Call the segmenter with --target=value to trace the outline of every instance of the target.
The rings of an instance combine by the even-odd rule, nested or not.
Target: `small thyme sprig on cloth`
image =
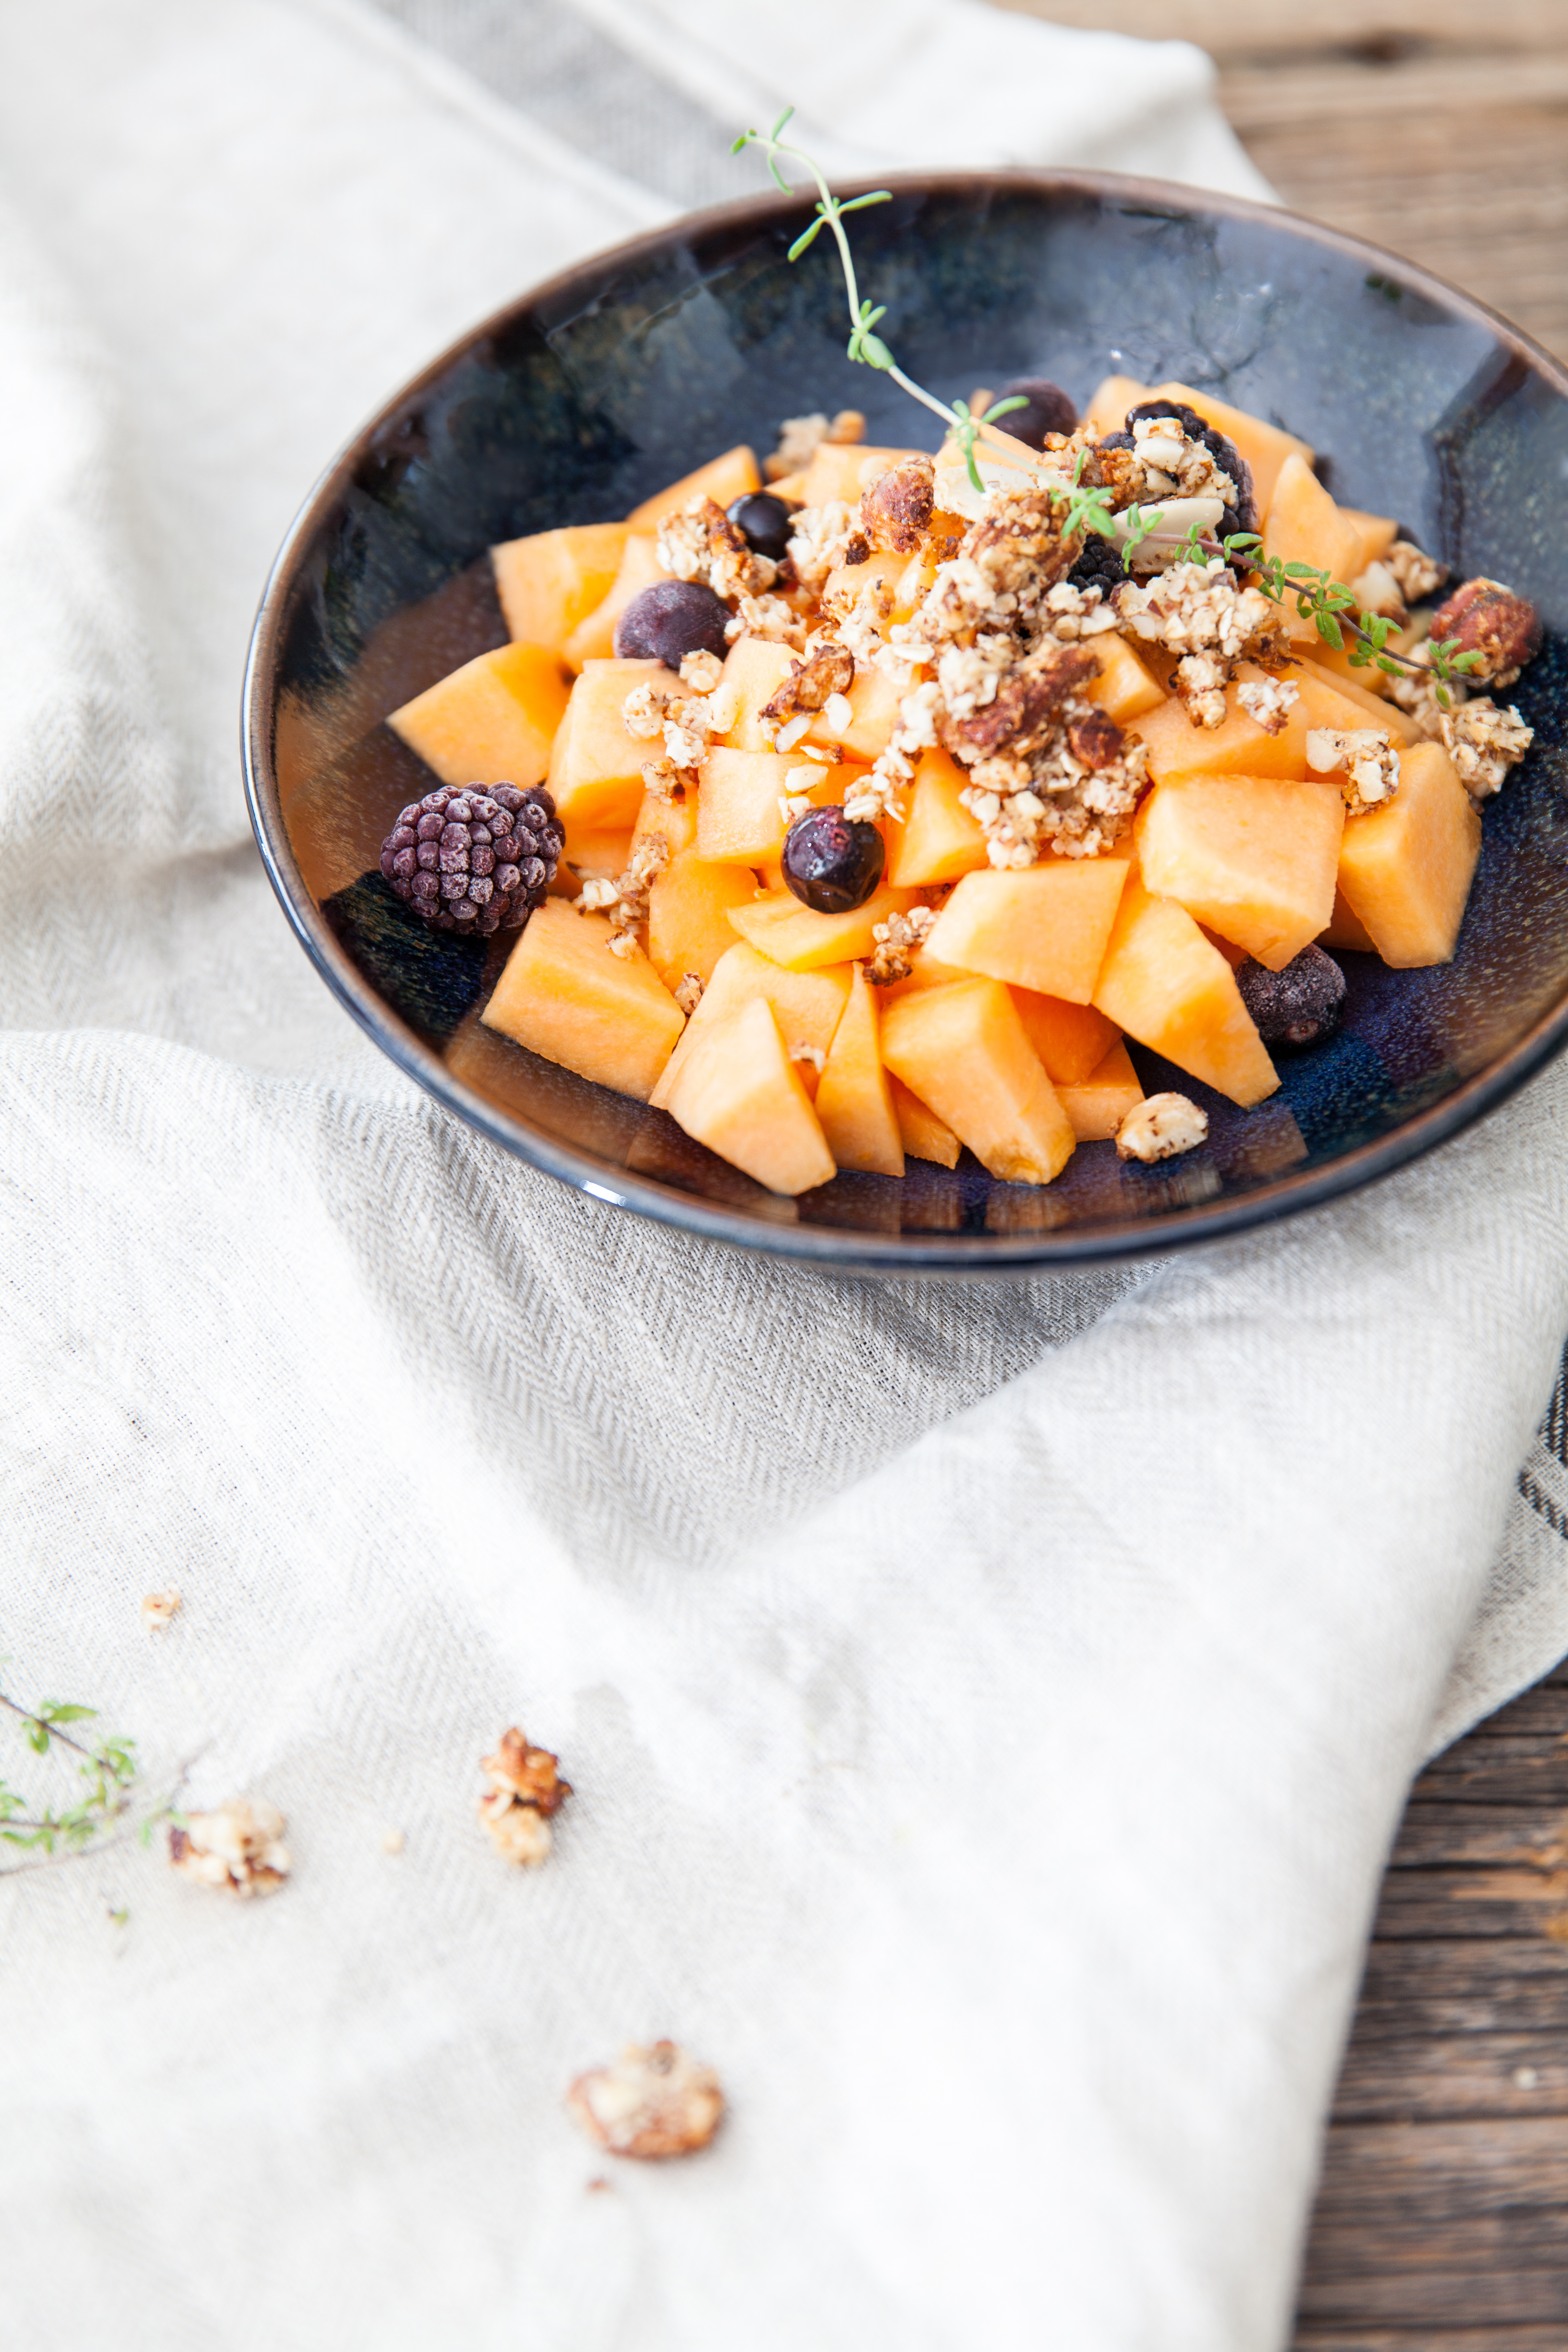
[[[946,404],[900,369],[885,341],[875,331],[886,314],[886,306],[876,306],[860,295],[853,256],[843,223],[847,215],[892,199],[890,191],[877,191],[844,202],[834,196],[819,166],[805,150],[783,142],[781,135],[795,112],[793,106],[784,110],[768,134],[748,129],[734,140],[731,152],[737,154],[752,143],[763,149],[772,178],[785,194],[796,193],[779,163],[780,156],[793,156],[808,172],[818,191],[815,219],[792,245],[786,257],[792,264],[804,256],[824,226],[829,227],[837,244],[845,279],[850,323],[847,357],[889,375],[907,394],[941,418],[960,446],[974,489],[984,490],[974,455],[975,439],[999,417],[1028,404],[1023,394],[994,403],[982,417],[976,417],[962,399]]]
[[[46,1699],[31,1709],[0,1691],[0,1707],[17,1718],[25,1739],[37,1755],[47,1756],[57,1746],[78,1758],[78,1773],[85,1788],[78,1802],[59,1809],[29,1805],[29,1801],[0,1779],[0,1840],[16,1848],[40,1851],[55,1861],[92,1849],[131,1811],[140,1772],[133,1741],[111,1738],[88,1745],[62,1727],[97,1719],[96,1708]],[[139,1827],[142,1843],[148,1843],[158,1820],[175,1818],[172,1797],[146,1815]],[[35,1862],[0,1870],[0,1877],[41,1865]]]

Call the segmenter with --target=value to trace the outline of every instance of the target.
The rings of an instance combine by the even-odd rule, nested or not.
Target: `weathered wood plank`
[[[1418,2339],[1407,2329],[1388,2330],[1335,2326],[1327,2333],[1313,2325],[1300,2331],[1294,2340],[1293,2352],[1565,2352],[1562,2327],[1525,2326],[1441,2327],[1436,2334],[1423,2328]]]
[[[1389,1865],[1394,1870],[1436,1864],[1560,1867],[1568,1861],[1568,1813],[1543,1815],[1534,1807],[1481,1807],[1472,1803],[1413,1798],[1400,1828]]]
[[[1466,2118],[1511,2122],[1516,2118],[1568,2117],[1568,2040],[1531,2032],[1464,2033],[1457,2035],[1390,2038],[1365,2031],[1359,2020],[1343,2063],[1334,2104],[1334,2125],[1379,2121],[1433,2123]]]
[[[1380,1940],[1441,1937],[1514,1937],[1541,1934],[1568,1936],[1568,1870],[1523,1865],[1487,1870],[1437,1865],[1391,1871],[1384,1882],[1373,1931]]]

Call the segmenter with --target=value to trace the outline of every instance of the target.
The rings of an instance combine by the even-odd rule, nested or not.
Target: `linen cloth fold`
[[[1192,1258],[1021,1283],[848,1283],[721,1251],[585,1201],[494,1151],[410,1087],[340,1013],[291,941],[247,839],[234,710],[254,595],[302,488],[364,412],[465,322],[575,256],[708,194],[732,101],[784,103],[848,162],[1090,159],[1256,188],[1190,50],[1074,36],[963,4],[802,7],[331,0],[15,0],[0,22],[0,1617],[6,1690],[89,1700],[198,1805],[248,1788],[289,1814],[294,1880],[266,1904],[225,1906],[130,1844],[0,1885],[8,2020],[0,2209],[9,2331],[52,2352],[470,2344],[477,2352],[1268,2352],[1284,2342],[1320,2134],[1385,1848],[1419,1759],[1568,1647],[1561,1464],[1532,1442],[1568,1323],[1564,1077],[1552,1070],[1490,1121],[1369,1193]],[[713,2152],[683,2167],[605,2168],[561,2107],[574,2072],[664,2032],[719,2066],[732,2112]],[[560,1751],[576,1790],[544,1871],[507,1873],[473,1822],[476,1759],[511,1719]],[[174,1583],[186,1601],[165,1633],[142,1633],[139,1596]],[[852,34],[859,84],[823,67],[824,23]]]

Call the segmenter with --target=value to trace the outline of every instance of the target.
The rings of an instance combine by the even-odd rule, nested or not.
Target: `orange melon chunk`
[[[752,869],[742,865],[704,861],[689,847],[679,850],[655,878],[649,893],[647,954],[661,980],[672,990],[689,973],[707,982],[719,961],[734,945],[735,934],[730,919],[732,911],[754,900],[755,886]]]
[[[623,827],[602,829],[579,825],[566,825],[562,866],[582,878],[613,878],[621,875],[629,862],[634,836],[633,829]]]
[[[1266,558],[1304,563],[1347,583],[1356,576],[1360,562],[1360,531],[1342,513],[1302,457],[1292,453],[1281,467],[1263,526],[1263,551]],[[1315,624],[1297,610],[1293,597],[1279,607],[1292,640],[1321,644]]]
[[[603,599],[581,617],[561,646],[562,657],[573,671],[580,670],[587,660],[613,657],[615,625],[626,605],[645,588],[668,577],[658,561],[654,535],[627,531],[619,567]]]
[[[1115,723],[1124,726],[1163,702],[1166,692],[1131,646],[1119,634],[1108,631],[1087,641],[1100,662],[1100,673],[1083,689],[1088,699],[1100,707]]]
[[[846,697],[851,713],[847,725],[836,727],[826,710],[816,713],[804,739],[823,747],[840,748],[845,754],[869,762],[884,749],[897,722],[900,693],[879,669],[858,668]]]
[[[806,789],[797,778],[804,769],[819,780],[810,785],[809,797],[819,805],[841,803],[850,779],[865,772],[859,764],[816,765],[794,756],[716,747],[710,751],[704,763],[697,809],[697,847],[704,858],[742,860],[750,864],[775,860],[782,855],[786,827],[781,803],[784,795]]]
[[[921,753],[908,794],[904,824],[890,825],[887,878],[897,887],[915,887],[953,881],[989,864],[984,833],[958,797],[970,782],[967,774],[943,750],[932,748]]]
[[[1234,687],[1227,696],[1229,716],[1217,730],[1194,728],[1175,697],[1140,717],[1130,730],[1148,745],[1148,771],[1156,782],[1176,773],[1237,773],[1265,777],[1302,777],[1307,773],[1306,736],[1313,729],[1356,730],[1367,724],[1364,706],[1304,663],[1288,674],[1299,690],[1280,732],[1271,736],[1237,706]],[[1266,674],[1249,662],[1237,668],[1237,683],[1258,679]]]
[[[1083,1083],[1120,1040],[1115,1025],[1092,1005],[1076,1003],[1026,989],[1015,988],[1012,993],[1031,1044],[1056,1087]]]
[[[447,784],[510,782],[523,790],[542,782],[550,766],[552,742],[566,708],[566,688],[556,656],[545,646],[515,642],[474,658],[389,715],[386,724]]]
[[[557,653],[582,620],[604,602],[619,571],[628,533],[624,522],[572,527],[531,535],[493,546],[490,551],[499,598],[512,639],[545,646]]]
[[[788,889],[733,908],[730,919],[736,931],[754,948],[784,968],[804,971],[869,956],[874,949],[873,929],[915,903],[913,892],[895,889],[884,882],[861,907],[847,913],[827,915],[808,908]]]
[[[1124,1045],[1119,1038],[1098,1066],[1079,1083],[1058,1086],[1058,1096],[1079,1141],[1100,1141],[1113,1139],[1125,1114],[1143,1098],[1143,1091]]]
[[[921,454],[910,448],[858,444],[835,444],[820,443],[805,469],[797,494],[805,505],[816,507],[836,499],[857,507],[863,490],[870,482],[907,456]]]
[[[1006,1181],[1047,1185],[1060,1172],[1077,1145],[1072,1127],[1035,1051],[1007,989],[996,981],[979,978],[902,997],[886,1010],[881,1047],[886,1064],[976,1155],[993,1176]]]
[[[1324,645],[1310,658],[1302,657],[1300,670],[1290,674],[1298,677],[1311,677],[1357,705],[1366,715],[1359,723],[1363,726],[1370,722],[1384,730],[1397,744],[1406,744],[1424,740],[1414,719],[1395,704],[1383,697],[1373,681],[1387,676],[1370,666],[1355,671],[1349,667],[1348,658]]]
[[[738,940],[716,963],[707,987],[650,1098],[655,1108],[662,1107],[686,1053],[706,1032],[761,995],[774,1008],[788,1053],[793,1056],[804,1049],[826,1056],[848,995],[850,978],[849,967],[806,972],[788,971]]]
[[[1157,783],[1140,809],[1135,830],[1141,870],[1149,891],[1184,905],[1192,915],[1277,971],[1323,929],[1331,913],[1344,814],[1342,796],[1331,782],[1186,774]]]
[[[799,657],[788,647],[755,637],[742,637],[730,648],[716,698],[731,716],[731,724],[722,740],[730,749],[755,753],[773,751],[774,721],[763,722],[761,715]]]
[[[1089,400],[1083,419],[1097,437],[1122,429],[1126,414],[1131,407],[1140,404],[1150,396],[1151,388],[1136,378],[1112,373],[1102,380]]]
[[[839,1168],[900,1177],[904,1171],[904,1153],[900,1126],[879,1047],[879,1014],[876,997],[859,966],[855,967],[848,997],[816,1092],[815,1108],[829,1149]]]
[[[1232,440],[1251,469],[1259,513],[1267,517],[1282,468],[1293,456],[1310,467],[1315,454],[1310,445],[1278,426],[1194,388],[1168,380],[1145,397],[1167,396],[1184,403]]]
[[[1440,744],[1423,742],[1400,753],[1400,789],[1391,803],[1347,823],[1339,862],[1339,884],[1344,898],[1386,963],[1403,970],[1448,961],[1453,955],[1481,844],[1482,823]]]
[[[929,1160],[950,1170],[956,1165],[962,1148],[958,1136],[899,1079],[889,1073],[889,1084],[903,1150],[910,1157]]]
[[[1089,1003],[1130,866],[1125,856],[1079,859],[1050,858],[1023,871],[979,870],[961,878],[927,938],[925,950],[938,961],[1077,1003]]]
[[[694,846],[697,825],[697,793],[688,791],[677,799],[647,790],[631,838],[632,849],[653,837],[663,841],[670,856]]]
[[[787,1054],[773,1008],[764,999],[756,999],[709,1031],[687,1059],[664,1106],[685,1132],[773,1192],[792,1196],[830,1181],[837,1168],[798,1071]]]
[[[622,713],[626,697],[643,680],[670,677],[660,663],[611,659],[586,662],[574,688],[555,740],[549,770],[549,784],[561,816],[567,824],[604,831],[636,824],[644,800],[643,765],[661,751],[659,741],[634,738],[626,728]]]
[[[624,957],[611,951],[609,921],[600,915],[580,915],[558,899],[549,899],[534,911],[510,955],[481,1019],[531,1051],[624,1094],[647,1100],[685,1025],[679,1009],[641,951]]]
[[[1329,950],[1346,950],[1376,954],[1376,947],[1366,929],[1346,901],[1342,888],[1336,887],[1334,904],[1329,925],[1320,938],[1319,944]]]
[[[755,457],[750,446],[742,444],[690,472],[637,506],[626,519],[632,530],[653,531],[664,518],[679,510],[696,497],[705,496],[724,509],[740,497],[761,489],[762,478]]]
[[[1127,885],[1093,1001],[1121,1029],[1246,1108],[1277,1090],[1279,1078],[1238,992],[1230,963],[1202,933],[1194,919],[1173,901],[1151,896],[1136,874]]]
[[[1340,510],[1344,519],[1357,530],[1361,541],[1359,559],[1362,569],[1384,558],[1398,535],[1396,520],[1342,506]]]

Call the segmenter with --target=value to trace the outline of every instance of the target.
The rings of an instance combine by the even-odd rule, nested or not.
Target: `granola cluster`
[[[639,2159],[663,2159],[691,2154],[710,2142],[724,2113],[724,2099],[716,2074],[667,2039],[648,2046],[628,2045],[616,2063],[584,2073],[572,2084],[568,2095],[569,2109],[592,2138],[612,2154]]]
[[[610,950],[625,959],[637,951],[647,919],[649,897],[654,882],[668,862],[668,845],[662,835],[649,835],[635,844],[627,866],[617,877],[588,879],[574,904],[580,911],[606,913],[611,927]]]
[[[1387,730],[1370,729],[1351,730],[1312,730],[1307,733],[1305,748],[1307,765],[1316,774],[1339,775],[1348,814],[1355,817],[1394,798],[1399,788],[1398,751]]]
[[[765,479],[773,483],[806,468],[821,444],[855,445],[864,440],[865,416],[857,410],[841,410],[830,419],[823,413],[782,420],[778,446],[763,462],[763,469]]]
[[[291,1868],[291,1858],[282,1841],[286,1822],[275,1808],[262,1800],[237,1798],[210,1812],[191,1814],[169,1829],[169,1849],[172,1866],[195,1883],[247,1899],[276,1890],[283,1885]]]
[[[1226,688],[1242,660],[1277,661],[1284,657],[1286,646],[1279,607],[1258,589],[1238,585],[1232,568],[1217,557],[1205,563],[1182,562],[1162,572],[1144,587],[1130,582],[1116,591],[1115,606],[1120,622],[1131,636],[1179,655],[1172,684],[1194,726],[1212,730],[1226,723]]]
[[[910,976],[913,957],[924,944],[936,922],[936,914],[931,908],[921,906],[895,914],[873,928],[874,952],[866,964],[866,979],[874,986],[889,986]]]
[[[483,1759],[481,1768],[492,1785],[478,1804],[479,1819],[502,1858],[520,1867],[541,1864],[551,1852],[552,1841],[550,1820],[572,1792],[571,1785],[560,1776],[558,1757],[530,1743],[519,1727],[513,1727],[503,1732],[495,1753]]]

